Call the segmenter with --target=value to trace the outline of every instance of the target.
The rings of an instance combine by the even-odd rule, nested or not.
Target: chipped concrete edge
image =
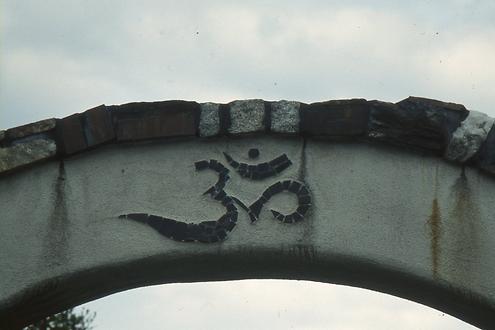
[[[485,114],[475,111],[468,111],[463,105],[416,97],[409,97],[404,100],[394,103],[360,99],[336,100],[308,104],[295,101],[266,101],[259,99],[233,101],[227,104],[180,101],[145,102],[108,106],[103,105],[60,119],[48,119],[29,124],[0,131],[0,174],[8,174],[42,161],[70,156],[109,143],[196,136],[202,138],[251,134],[282,134],[287,136],[300,135],[339,141],[350,140],[385,143],[417,150],[426,150],[443,157],[447,161],[475,166],[491,174],[495,174],[495,142],[494,119]]]

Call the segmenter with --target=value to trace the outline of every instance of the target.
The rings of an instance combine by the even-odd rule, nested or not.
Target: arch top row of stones
[[[267,134],[298,135],[341,141],[353,140],[384,143],[437,154],[448,161],[477,167],[490,174],[495,174],[495,138],[494,119],[487,115],[476,111],[468,111],[463,105],[418,97],[409,97],[399,102],[393,103],[361,99],[333,100],[308,104],[295,101],[236,100],[226,104],[179,101],[141,102],[107,106],[103,105],[60,119],[52,118],[5,130],[0,132],[0,174],[5,174],[44,160],[80,153],[103,144],[158,139],[185,137],[211,138],[219,136],[233,136],[263,133]]]

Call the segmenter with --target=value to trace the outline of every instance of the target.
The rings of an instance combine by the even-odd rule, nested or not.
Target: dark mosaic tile
[[[259,151],[258,149],[254,148],[253,148],[249,150],[248,153],[249,158],[253,159],[259,157],[260,152]]]
[[[249,208],[252,213],[258,217],[259,217],[259,215],[263,206],[263,204],[261,200],[258,200],[252,204]]]
[[[297,194],[301,188],[301,184],[300,183],[296,181],[292,181],[288,189],[291,192]]]
[[[300,215],[304,216],[308,210],[310,206],[311,205],[305,204],[301,205],[299,205],[297,209],[297,213],[302,214]]]
[[[270,210],[273,215],[275,218],[276,219],[283,222],[285,217],[284,215],[279,212],[274,210]]]
[[[297,199],[298,203],[302,205],[307,204],[311,204],[311,196],[307,195],[301,195],[297,197]]]
[[[198,170],[203,170],[207,168],[209,168],[209,161],[205,160],[202,160],[195,163],[195,169]]]
[[[291,223],[295,222],[295,220],[293,214],[289,214],[291,215],[286,215],[283,220],[284,223]]]
[[[296,212],[292,214],[292,215],[294,222],[299,222],[303,220],[304,219],[303,215],[299,214],[301,213]]]
[[[290,184],[291,186],[291,181],[289,180],[284,180],[286,181],[282,181],[282,184],[283,190],[289,190]]]
[[[286,154],[282,154],[284,155],[279,156],[274,159],[270,161],[269,160],[269,164],[273,167],[275,167],[280,164],[285,162],[290,161],[288,158]]]
[[[274,195],[283,191],[284,190],[283,185],[281,181],[279,181],[267,188],[263,194],[263,196],[264,196],[268,199]]]
[[[190,239],[196,240],[197,239],[202,235],[202,229],[199,225],[192,223],[191,223],[187,225],[187,234],[186,236]]]
[[[309,192],[307,188],[303,185],[300,190],[299,193],[299,195],[309,195]]]
[[[215,200],[219,200],[222,201],[226,196],[227,198],[226,192],[223,190],[219,191],[219,192],[215,194],[214,198]]]
[[[220,240],[224,240],[227,236],[227,232],[226,231],[221,229],[222,230],[217,230],[216,234],[218,239]]]
[[[247,174],[248,172],[248,165],[244,163],[240,163],[238,170],[239,174],[244,175],[242,174]]]

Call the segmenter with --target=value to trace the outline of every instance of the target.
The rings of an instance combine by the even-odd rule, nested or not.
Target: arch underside
[[[8,330],[24,326],[45,316],[110,294],[144,286],[171,283],[181,283],[251,279],[275,279],[306,280],[360,287],[393,295],[423,304],[442,311],[481,328],[490,328],[495,322],[495,306],[487,298],[450,285],[441,281],[434,282],[399,269],[394,269],[375,262],[343,255],[322,255],[311,246],[295,245],[278,251],[268,250],[256,250],[246,247],[231,254],[218,254],[176,258],[172,257],[156,256],[130,262],[118,263],[94,269],[79,270],[71,274],[46,280],[22,291],[0,307],[1,326]],[[163,304],[164,309],[174,301],[170,301]]]
[[[492,217],[495,200],[495,181],[474,169],[462,169],[430,155],[381,146],[265,136],[239,139],[214,139],[203,142],[181,141],[107,146],[60,161],[47,162],[10,176],[0,177],[1,250],[0,270],[0,329],[15,329],[52,313],[116,292],[152,284],[245,279],[300,279],[362,287],[398,296],[436,308],[479,327],[490,328],[495,322],[495,224]],[[259,159],[250,159],[246,154],[253,146],[260,149]],[[215,171],[199,171],[196,164],[204,159],[205,168]],[[223,153],[227,153],[231,161],[227,162]]]

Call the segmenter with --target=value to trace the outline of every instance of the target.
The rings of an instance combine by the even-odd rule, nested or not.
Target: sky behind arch
[[[261,98],[268,100],[288,99],[306,102],[355,97],[396,102],[411,95],[462,103],[469,109],[481,111],[494,116],[493,99],[495,92],[495,2],[470,0],[440,1],[306,1],[302,2],[272,1],[107,1],[3,0],[0,5],[0,130],[50,117],[63,117],[98,105],[173,99],[226,102],[236,99]],[[203,284],[204,297],[214,300],[218,292],[246,291],[254,302],[257,294],[275,286],[274,296],[284,297],[284,291],[298,290],[301,285],[309,296],[318,298],[318,291],[330,295],[342,295],[339,288],[312,290],[307,283],[243,282],[232,288],[230,284],[217,284],[214,290]],[[179,300],[199,287],[192,285],[155,289],[148,294],[131,292],[128,308],[140,301],[154,311],[151,299],[161,300],[160,292]],[[363,315],[377,302],[360,291],[356,299],[347,297],[334,303]],[[418,329],[418,317],[422,317],[426,328],[465,329],[466,325],[428,323],[428,317],[411,312],[409,329]],[[367,323],[370,319],[346,318],[348,324],[336,323],[339,329],[388,328]],[[384,303],[386,320],[397,318],[400,302]],[[228,300],[240,317],[248,306]],[[326,328],[328,320],[321,318],[323,324],[307,322],[307,328]],[[114,323],[128,312],[110,304],[115,310]],[[119,294],[114,300],[128,301]],[[177,311],[176,317],[183,319],[187,317]],[[327,313],[335,323],[337,316]],[[100,329],[111,329],[108,323]]]

